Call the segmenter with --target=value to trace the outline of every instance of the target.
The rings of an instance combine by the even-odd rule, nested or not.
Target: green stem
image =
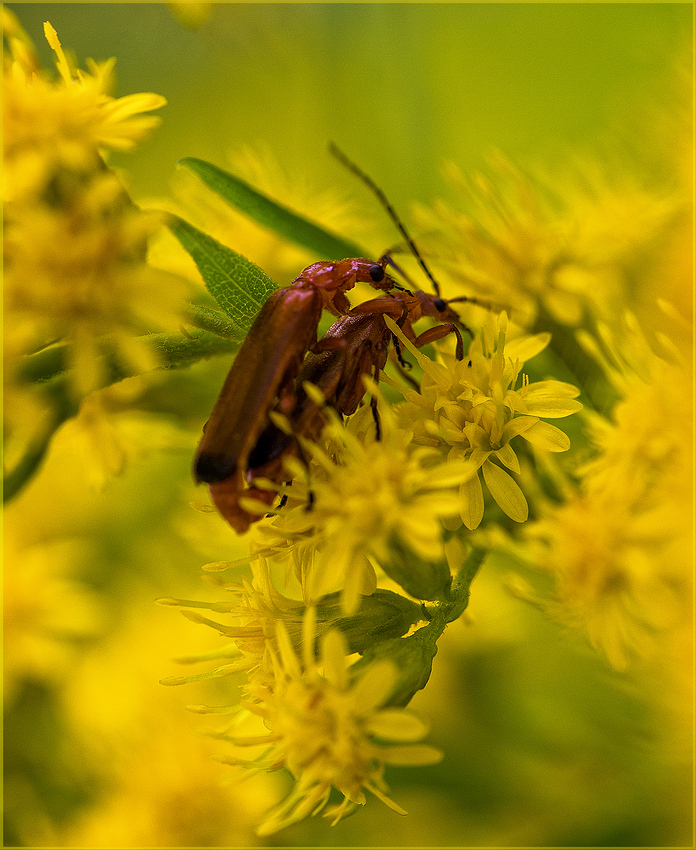
[[[53,435],[63,422],[76,415],[79,409],[79,402],[72,395],[69,378],[70,347],[68,343],[60,343],[26,357],[18,375],[19,380],[39,385],[47,396],[47,404],[52,411],[53,417],[48,427],[28,448],[20,460],[6,476],[3,482],[3,501],[7,502],[19,495],[37,472],[49,448]],[[238,347],[237,343],[205,330],[197,330],[195,335],[175,334],[150,334],[146,338],[156,352],[163,368],[183,368],[207,357],[233,352]],[[124,368],[105,339],[102,347],[105,379],[104,388],[136,374],[135,370]]]
[[[20,494],[39,469],[42,462],[49,448],[53,435],[63,422],[77,414],[79,405],[70,394],[64,374],[52,381],[45,384],[45,392],[48,397],[47,406],[52,410],[53,416],[51,421],[46,428],[27,449],[21,459],[3,479],[3,502],[8,502]]]
[[[195,335],[189,335],[181,333],[169,334],[148,334],[145,338],[156,352],[163,368],[176,368],[187,367],[202,359],[221,354],[231,353],[237,349],[238,343],[206,330],[196,330]],[[17,375],[18,380],[33,383],[43,383],[56,378],[67,371],[70,360],[70,343],[59,343],[34,354],[27,356]],[[102,347],[106,378],[104,386],[108,386],[138,373],[134,370],[124,368],[110,348],[108,340],[104,340]],[[215,323],[212,317],[208,324]]]

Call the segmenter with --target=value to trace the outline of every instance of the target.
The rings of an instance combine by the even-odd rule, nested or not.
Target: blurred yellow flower
[[[111,373],[137,373],[154,369],[160,362],[146,336],[154,330],[177,329],[188,284],[147,266],[147,240],[162,226],[159,214],[142,212],[131,202],[120,179],[104,166],[102,149],[130,150],[160,119],[138,115],[165,104],[163,97],[147,94],[115,99],[105,94],[113,62],[90,66],[90,74],[72,67],[50,23],[45,25],[45,36],[56,53],[59,79],[54,81],[38,66],[31,43],[9,10],[2,11],[8,49],[4,56],[4,312],[4,350],[6,382],[12,405],[5,408],[7,430],[14,442],[9,451],[20,457],[26,446],[42,443],[66,414],[64,409],[111,380]],[[66,381],[65,402],[53,385],[35,388],[25,374],[26,356],[60,343],[64,344],[58,368]],[[110,467],[120,466],[112,452]]]
[[[455,164],[449,164],[445,174],[461,198],[462,210],[440,201],[430,209],[418,208],[417,215],[421,228],[432,234],[433,252],[446,275],[467,294],[473,294],[507,309],[517,324],[531,328],[542,312],[564,325],[580,326],[593,316],[610,322],[618,305],[641,295],[641,287],[648,284],[643,255],[667,239],[676,219],[683,214],[683,201],[669,191],[649,188],[621,162],[615,169],[579,155],[563,173],[549,174],[548,169],[527,174],[500,153],[492,159],[492,178],[480,174],[468,179]]]
[[[5,255],[5,306],[10,352],[25,344],[24,354],[58,340],[70,341],[67,368],[73,367],[73,386],[79,398],[105,381],[107,369],[99,339],[108,335],[120,365],[137,373],[156,367],[157,359],[148,343],[135,335],[176,325],[184,284],[145,265],[147,239],[160,225],[159,217],[141,212],[128,201],[116,176],[105,171],[82,185],[70,185],[54,205],[32,200],[7,204],[4,235]],[[15,336],[20,335],[20,342],[14,345]]]
[[[693,592],[693,438],[692,373],[687,363],[669,362],[652,353],[640,329],[629,321],[626,340],[613,346],[611,362],[600,359],[622,397],[613,410],[611,423],[598,417],[591,419],[591,435],[598,450],[597,457],[580,469],[580,490],[559,506],[546,506],[542,519],[526,529],[528,538],[544,541],[545,546],[538,554],[540,564],[554,576],[559,603],[551,610],[585,628],[593,645],[604,652],[614,667],[623,669],[633,654],[648,655],[663,631],[683,628],[690,620],[690,602]]]
[[[194,30],[204,25],[209,19],[215,4],[211,2],[199,2],[199,0],[178,0],[178,2],[169,2],[168,5],[175,17],[185,28]]]
[[[98,636],[105,626],[103,607],[96,592],[75,575],[74,563],[83,558],[88,547],[84,540],[76,538],[23,542],[15,531],[11,513],[5,516],[3,561],[4,606],[3,623],[4,700],[11,704],[23,680],[56,685],[68,675],[79,656],[81,644]]]
[[[59,79],[55,81],[38,68],[26,46],[28,41],[14,17],[7,9],[3,9],[3,28],[10,52],[5,58],[3,91],[4,128],[4,201],[10,201],[45,191],[58,169],[66,169],[78,172],[91,171],[99,167],[99,150],[129,150],[161,122],[159,118],[140,114],[163,107],[167,101],[163,97],[149,93],[131,95],[116,99],[106,93],[110,87],[114,59],[98,64],[88,60],[89,72],[84,72],[72,66],[61,46],[55,31],[49,23],[44,24],[45,37],[55,52]]]

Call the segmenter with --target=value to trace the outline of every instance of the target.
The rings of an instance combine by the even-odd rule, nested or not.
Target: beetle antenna
[[[420,252],[405,226],[381,189],[375,184],[373,180],[348,158],[332,141],[328,146],[332,155],[354,174],[370,189],[380,202],[403,237],[426,275],[433,285],[436,295],[440,297],[440,286],[424,260]]]
[[[389,249],[383,256],[379,262],[383,261],[394,269],[398,274],[402,276],[407,283],[414,289],[418,288],[406,273],[393,259],[391,255],[393,249]],[[403,287],[397,284],[396,288],[411,294],[411,292]]]

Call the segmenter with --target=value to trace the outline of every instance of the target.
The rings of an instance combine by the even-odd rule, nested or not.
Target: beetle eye
[[[448,306],[447,302],[441,298],[435,298],[433,302],[435,309],[439,312],[444,312],[447,310]]]
[[[370,267],[369,272],[370,276],[374,282],[379,282],[383,281],[385,276],[385,272],[383,268],[379,264],[375,264]]]

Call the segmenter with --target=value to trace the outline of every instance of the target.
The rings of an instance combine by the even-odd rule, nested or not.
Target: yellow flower
[[[524,374],[520,386],[516,389],[522,364],[542,350],[549,343],[549,334],[539,334],[507,341],[507,317],[503,312],[496,322],[492,316],[482,335],[472,341],[467,355],[460,362],[449,356],[435,363],[417,350],[400,332],[393,322],[390,326],[424,369],[420,392],[402,390],[406,401],[398,407],[399,418],[413,428],[415,442],[432,447],[444,454],[448,463],[467,462],[468,474],[460,479],[459,513],[466,528],[476,529],[483,519],[484,497],[478,473],[479,468],[491,496],[506,515],[517,522],[524,522],[528,515],[527,501],[519,486],[504,469],[520,473],[519,460],[510,443],[517,436],[523,437],[534,449],[555,452],[568,450],[571,442],[563,432],[540,419],[564,417],[580,410],[582,405],[573,399],[580,393],[573,385],[553,380],[530,383]]]
[[[548,606],[551,612],[585,630],[592,645],[604,653],[614,668],[624,669],[631,654],[647,654],[658,630],[670,627],[683,618],[683,598],[690,595],[684,560],[688,554],[667,510],[638,510],[631,502],[628,493],[622,501],[613,490],[602,494],[580,495],[549,511],[529,529],[529,535],[543,540],[546,547],[538,562],[555,577],[558,603]]]
[[[174,685],[205,678],[229,675],[239,672],[243,672],[260,680],[269,668],[269,647],[276,647],[276,624],[282,621],[295,646],[300,646],[303,616],[306,608],[301,601],[284,596],[273,585],[266,560],[260,555],[253,560],[254,576],[252,582],[243,576],[241,582],[216,582],[233,595],[233,600],[226,602],[208,602],[162,598],[159,603],[179,607],[204,609],[231,616],[232,624],[215,621],[189,610],[181,612],[191,621],[212,627],[226,638],[231,638],[232,642],[211,654],[183,659],[186,663],[221,658],[233,658],[231,662],[208,673],[200,674],[189,677],[175,677],[164,680],[163,684]],[[232,565],[223,561],[206,565],[205,569],[212,571],[227,569]]]
[[[581,470],[580,491],[559,507],[547,507],[541,520],[528,529],[529,538],[543,543],[537,554],[539,564],[554,576],[559,604],[551,607],[559,616],[571,620],[586,631],[592,644],[604,652],[613,666],[622,670],[632,654],[648,655],[661,635],[689,624],[693,579],[693,412],[688,388],[692,386],[691,370],[685,363],[664,361],[650,350],[642,333],[629,317],[629,332],[623,342],[610,344],[609,334],[603,335],[611,353],[611,362],[597,355],[611,381],[623,396],[614,409],[611,422],[597,418],[591,421],[591,434],[599,454]]]
[[[355,612],[360,594],[370,595],[376,587],[376,563],[418,598],[436,598],[437,590],[442,590],[449,576],[444,554],[442,518],[457,515],[456,485],[468,468],[463,464],[437,465],[438,453],[430,448],[412,446],[410,431],[397,429],[391,411],[383,404],[378,405],[382,428],[382,440],[357,434],[366,416],[371,417],[370,408],[352,418],[347,428],[332,417],[322,436],[330,441],[329,448],[303,441],[303,450],[312,461],[308,475],[300,461],[287,462],[296,479],[288,493],[290,508],[282,511],[272,522],[259,525],[256,532],[263,552],[274,559],[291,558],[306,604],[341,586],[344,613]],[[432,580],[420,594],[418,585],[411,587],[393,558],[396,548],[400,558],[414,558],[416,573],[431,566]],[[311,497],[311,510],[306,509]]]
[[[4,552],[4,612],[3,621],[4,645],[5,701],[11,703],[24,680],[42,681],[54,685],[63,681],[73,672],[82,641],[95,638],[105,627],[105,613],[96,594],[75,575],[74,565],[88,553],[84,539],[23,540],[15,528],[16,511],[11,508],[5,515]]]
[[[303,621],[303,653],[297,655],[283,621],[277,623],[277,649],[270,652],[273,675],[272,684],[265,678],[259,683],[252,681],[247,708],[263,720],[266,732],[255,736],[228,736],[239,747],[263,747],[261,754],[251,759],[223,756],[220,760],[233,764],[247,764],[268,770],[286,767],[295,779],[295,787],[287,798],[268,814],[258,830],[259,835],[268,835],[320,811],[326,807],[332,787],[344,796],[342,803],[327,808],[325,814],[334,824],[366,801],[365,791],[369,791],[399,813],[406,813],[388,797],[383,777],[385,765],[430,764],[440,761],[441,753],[430,746],[413,744],[427,732],[425,724],[408,711],[386,707],[397,678],[396,666],[387,661],[375,663],[356,681],[352,681],[344,638],[338,631],[330,631],[321,642],[321,658],[314,656],[315,615],[310,608]]]
[[[542,311],[564,325],[579,326],[590,315],[608,320],[614,317],[617,303],[628,303],[640,296],[641,287],[652,284],[643,257],[668,238],[676,220],[683,214],[683,200],[671,192],[649,189],[621,162],[601,165],[589,158],[578,158],[566,172],[552,175],[527,174],[500,154],[494,159],[492,179],[480,174],[469,180],[453,163],[446,174],[463,201],[464,211],[440,202],[431,210],[418,211],[422,229],[434,234],[431,243],[445,274],[465,292],[508,308],[518,323],[530,328]]]
[[[100,64],[88,61],[89,73],[73,67],[64,53],[54,29],[48,22],[44,26],[45,36],[55,53],[59,80],[53,81],[36,65],[14,16],[3,9],[3,24],[11,55],[6,56],[3,89],[4,113],[4,201],[12,200],[44,190],[56,172],[63,168],[75,171],[93,170],[98,167],[99,151],[109,149],[122,151],[129,150],[159,123],[159,117],[140,115],[166,104],[164,97],[149,93],[131,95],[116,99],[108,95],[114,59]]]
[[[61,339],[70,343],[68,367],[75,369],[70,379],[78,397],[102,385],[106,372],[99,340],[109,334],[119,365],[136,373],[154,368],[158,362],[149,343],[136,335],[175,326],[186,284],[148,266],[145,261],[147,239],[160,225],[159,217],[152,213],[142,213],[124,197],[123,187],[114,174],[105,171],[83,184],[66,187],[58,204],[28,201],[5,205],[5,309],[10,340],[19,334],[21,338],[10,350],[15,354],[25,354]],[[16,361],[8,364],[10,370],[20,364]]]
[[[122,150],[132,147],[159,119],[135,116],[165,103],[156,95],[136,95],[116,100],[105,93],[112,63],[91,66],[91,74],[72,68],[50,24],[45,25],[46,36],[57,55],[58,81],[50,80],[37,65],[29,41],[10,12],[3,10],[9,52],[4,61],[4,260],[6,335],[5,343],[6,375],[21,385],[22,357],[59,341],[69,343],[66,354],[71,394],[78,399],[105,383],[108,371],[103,344],[108,335],[111,353],[121,370],[138,373],[159,365],[143,334],[178,326],[184,283],[146,266],[147,240],[161,224],[158,214],[141,212],[129,199],[118,177],[106,168],[99,152],[105,147]],[[30,428],[30,423],[14,422],[14,429]]]

